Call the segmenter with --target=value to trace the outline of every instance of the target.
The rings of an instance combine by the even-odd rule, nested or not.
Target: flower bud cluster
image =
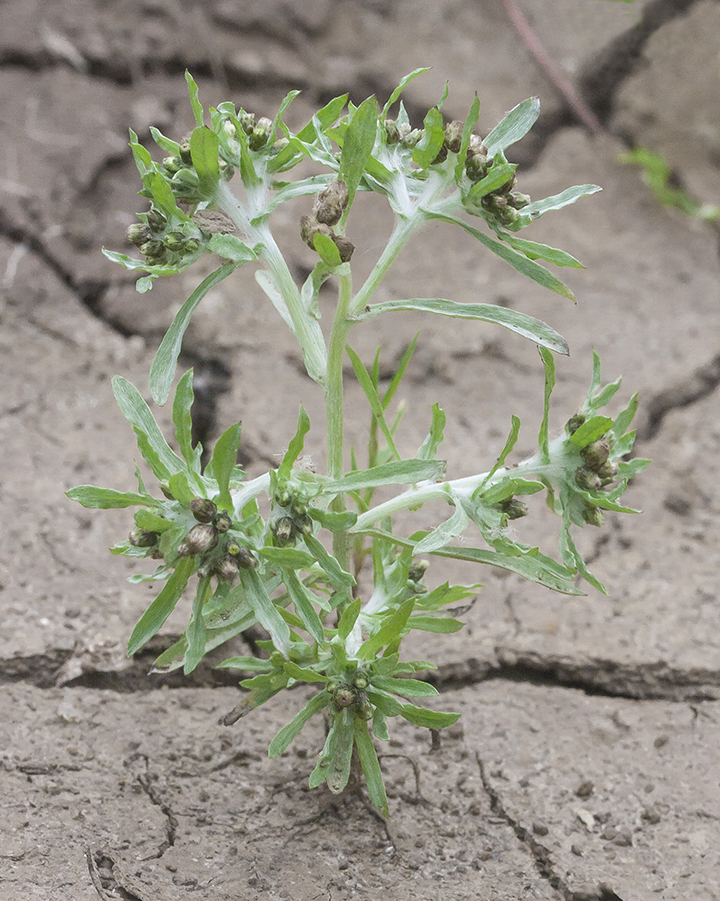
[[[177,548],[177,552],[180,557],[195,556],[202,557],[197,571],[202,577],[215,576],[222,581],[232,582],[237,575],[238,568],[255,569],[258,564],[257,559],[251,550],[237,543],[232,536],[226,535],[232,527],[231,516],[225,511],[218,511],[216,504],[211,499],[196,497],[191,501],[190,510],[197,521]]]
[[[255,115],[244,110],[240,109],[238,112],[237,119],[243,132],[247,137],[250,150],[257,151],[266,146],[271,137],[272,127],[272,120],[266,117],[260,117],[256,122]],[[226,120],[226,130],[235,130],[233,123]]]
[[[390,119],[386,119],[383,124],[386,136],[386,143],[389,145],[399,144],[403,149],[411,150],[416,147],[423,135],[423,131],[419,129],[412,129],[408,123],[400,122]]]
[[[513,191],[516,183],[516,177],[514,173],[503,185],[482,197],[480,203],[484,210],[496,218],[501,225],[508,227],[513,226],[519,219],[519,212],[530,203],[531,199],[528,195]],[[481,181],[492,167],[494,160],[488,158],[487,149],[479,135],[471,134],[465,162],[465,170],[470,180],[474,183]],[[456,141],[456,128],[450,132],[451,140]],[[446,128],[446,142],[449,128],[460,123],[451,123]]]
[[[424,582],[425,573],[429,567],[428,560],[420,559],[411,563],[408,570],[407,588],[414,594],[423,594],[427,593],[427,588]]]
[[[332,696],[337,711],[350,708],[354,714],[364,720],[371,720],[375,709],[364,691],[368,686],[369,682],[367,675],[361,671],[357,671],[350,682],[342,681],[335,681],[328,683],[327,690]]]
[[[145,216],[147,223],[133,223],[127,230],[126,235],[128,242],[139,248],[149,265],[162,265],[173,266],[178,265],[187,257],[196,253],[202,246],[202,233],[195,227],[182,224],[175,228],[168,221],[165,214],[153,207]]]
[[[333,228],[340,220],[347,206],[349,197],[347,185],[343,180],[338,178],[326,186],[317,194],[312,214],[302,216],[300,222],[301,227],[300,231],[302,240],[313,250],[315,234],[320,233],[331,239],[337,247],[342,262],[350,262],[354,249],[352,242],[343,235],[336,234]]]
[[[610,459],[612,448],[611,444],[612,436],[606,434],[583,447],[580,452],[583,462],[575,471],[575,481],[579,488],[586,491],[600,491],[611,484],[617,477],[619,470],[618,464]],[[596,505],[588,504],[583,510],[583,518],[585,522],[592,525],[601,526],[604,520],[602,511]],[[566,424],[567,433],[573,435],[585,420],[583,413],[577,413]]]
[[[178,202],[195,204],[206,198],[200,188],[199,178],[193,165],[189,139],[179,144],[179,154],[169,156],[163,159],[162,166],[168,178],[168,182]],[[234,168],[220,157],[219,163],[220,175],[223,180],[228,181],[234,174]]]
[[[313,521],[309,514],[309,499],[298,487],[289,485],[285,482],[279,482],[273,494],[272,501],[272,511],[268,523],[270,530],[273,535],[277,546],[293,546],[297,538],[313,533]]]

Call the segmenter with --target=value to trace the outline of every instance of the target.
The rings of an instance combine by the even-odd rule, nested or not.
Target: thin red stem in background
[[[505,9],[520,38],[532,55],[539,66],[562,95],[573,112],[592,134],[600,134],[604,132],[604,128],[599,119],[582,98],[569,80],[552,60],[531,27],[515,0],[503,0]]]

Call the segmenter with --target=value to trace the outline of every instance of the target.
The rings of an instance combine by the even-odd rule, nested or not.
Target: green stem
[[[327,425],[327,474],[332,479],[341,478],[344,474],[344,397],[343,364],[347,334],[351,325],[347,315],[352,295],[352,283],[350,274],[340,276],[339,299],[329,340],[327,372],[324,384]],[[333,532],[333,554],[343,569],[350,572],[350,537],[347,531]],[[338,494],[331,503],[330,508],[333,512],[343,512],[346,507],[344,494]],[[339,614],[353,598],[348,588],[347,596],[338,606]]]
[[[372,271],[353,300],[348,310],[348,315],[352,317],[362,312],[392,264],[413,233],[426,221],[424,216],[416,212],[411,218],[398,218],[385,248]]]

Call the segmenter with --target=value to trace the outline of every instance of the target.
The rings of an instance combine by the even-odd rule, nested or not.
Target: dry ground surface
[[[0,854],[0,901],[111,901],[376,899],[390,892],[397,901],[596,901],[717,901],[720,889],[720,610],[716,594],[720,561],[720,320],[717,228],[661,206],[620,154],[638,142],[663,153],[692,197],[720,204],[720,4],[714,0],[638,0],[631,5],[595,0],[519,0],[550,58],[599,119],[594,130],[583,124],[528,51],[502,0],[117,0],[5,0],[0,7],[0,117],[3,133],[0,185],[0,300],[2,477],[0,781],[4,823]],[[524,191],[542,197],[570,184],[596,182],[605,191],[533,226],[533,238],[570,250],[588,269],[569,273],[578,307],[527,285],[514,273],[439,227],[400,257],[383,289],[386,297],[423,295],[511,304],[553,324],[570,340],[572,356],[559,362],[554,421],[559,428],[583,397],[595,346],[610,380],[623,373],[625,398],[637,389],[642,401],[637,451],[656,463],[630,490],[630,503],[646,511],[583,536],[583,545],[611,596],[557,597],[491,573],[462,633],[434,646],[441,706],[464,714],[436,748],[416,727],[401,722],[382,758],[392,818],[382,823],[358,794],[339,799],[307,790],[307,777],[322,741],[321,726],[309,726],[285,755],[269,762],[266,742],[303,701],[294,691],[228,730],[217,720],[237,702],[238,688],[207,665],[187,681],[145,676],[151,656],[126,662],[122,646],[146,602],[146,589],[126,583],[127,568],[105,550],[128,530],[128,517],[91,513],[69,504],[63,491],[80,482],[132,488],[133,436],[113,404],[108,378],[118,371],[145,389],[153,349],[198,275],[196,271],[139,297],[130,278],[98,254],[99,245],[120,248],[138,203],[136,174],[126,146],[128,125],[145,140],[151,123],[178,137],[192,125],[182,72],[190,67],[208,104],[229,98],[258,114],[272,114],[288,89],[301,87],[290,125],[300,124],[314,105],[349,88],[356,102],[375,91],[383,100],[403,75],[422,64],[434,68],[407,91],[411,116],[421,116],[450,80],[449,116],[463,117],[476,89],[482,99],[481,131],[527,95],[538,94],[544,109],[534,137],[516,147]],[[208,297],[186,341],[185,355],[205,387],[198,415],[207,441],[241,415],[249,472],[272,465],[291,437],[302,396],[321,435],[320,399],[300,370],[298,354],[251,280],[239,278]],[[495,459],[514,412],[524,421],[519,451],[531,451],[542,404],[542,368],[532,345],[497,330],[426,322],[406,384],[408,448],[418,446],[431,402],[446,408],[448,468],[459,475]],[[389,367],[421,324],[410,317],[358,334],[357,349],[367,360],[382,336]],[[360,269],[382,249],[384,215],[368,204],[351,233]],[[296,237],[296,208],[279,228],[298,273],[310,257]],[[350,430],[356,436],[368,417],[358,391],[350,385]],[[161,641],[183,626],[170,619]],[[551,525],[539,516],[538,540]]]

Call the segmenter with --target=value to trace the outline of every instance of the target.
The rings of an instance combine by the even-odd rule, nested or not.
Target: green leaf
[[[388,312],[406,311],[426,312],[458,319],[470,319],[498,324],[557,353],[568,354],[569,350],[566,340],[550,326],[526,314],[495,305],[487,304],[466,304],[440,298],[415,298],[406,300],[394,300],[367,306],[366,311],[355,318],[365,319]]]
[[[549,421],[550,403],[551,395],[555,385],[555,364],[553,356],[545,348],[538,348],[543,363],[545,374],[545,379],[543,413],[543,417],[539,433],[538,443],[545,462],[549,462]]]
[[[338,623],[338,635],[341,640],[345,641],[352,631],[354,627],[361,609],[361,598],[357,598],[345,607]]]
[[[171,450],[157,425],[147,404],[134,386],[121,376],[115,376],[112,380],[113,391],[121,411],[135,432],[139,449],[156,477],[161,480],[167,480],[171,474],[185,469],[185,464]]]
[[[242,656],[238,657],[228,658],[215,666],[216,669],[223,668],[237,669],[242,671],[266,673],[272,672],[274,668],[270,661],[255,657]]]
[[[283,570],[283,580],[297,612],[305,628],[314,640],[320,644],[324,639],[324,632],[322,622],[312,603],[313,596],[309,589],[303,584],[292,570]]]
[[[400,714],[403,718],[417,726],[433,729],[438,729],[445,728],[453,724],[460,718],[461,714],[457,713],[446,713],[427,709],[410,704],[406,704],[401,707]]]
[[[414,554],[419,555],[431,552],[446,545],[464,532],[468,525],[468,517],[461,503],[457,502],[452,516],[416,544]]]
[[[239,574],[248,601],[258,621],[270,634],[275,647],[283,654],[287,654],[290,644],[290,629],[271,600],[260,577],[255,571],[242,569]]]
[[[362,178],[371,155],[377,133],[378,117],[378,105],[375,97],[371,96],[361,103],[352,115],[344,137],[340,160],[340,176],[346,183],[348,190],[348,204],[341,221],[344,221],[351,206],[358,186]]]
[[[296,135],[302,142],[313,142],[318,136],[318,134],[323,132],[337,121],[341,114],[347,102],[348,94],[344,94],[334,98],[315,114],[312,120]]]
[[[178,206],[172,191],[165,177],[159,173],[154,173],[149,180],[149,186],[154,204],[158,207],[170,218],[174,218],[187,219]]]
[[[296,681],[311,683],[316,683],[327,684],[330,680],[328,676],[306,667],[302,667],[291,661],[288,661],[283,664],[283,668],[287,675]]]
[[[487,151],[488,158],[494,157],[497,152],[505,149],[518,141],[528,133],[538,118],[540,111],[540,102],[538,98],[529,98],[512,109],[503,119],[487,136],[484,140]]]
[[[436,633],[447,634],[456,632],[463,628],[464,623],[451,617],[435,616],[417,614],[410,617],[408,624],[409,628]]]
[[[424,120],[424,131],[421,139],[415,148],[412,158],[414,163],[421,169],[427,169],[437,157],[443,145],[444,139],[444,125],[442,115],[438,108],[430,108],[427,113]]]
[[[303,539],[308,549],[315,557],[317,561],[329,577],[334,587],[349,587],[355,584],[355,580],[353,576],[344,570],[333,556],[329,554],[322,543],[312,535],[304,535]]]
[[[425,460],[434,460],[439,446],[443,440],[446,421],[446,415],[436,402],[432,407],[432,419],[429,433],[416,454],[416,459]]]
[[[397,460],[401,459],[393,438],[391,431],[386,421],[383,406],[375,386],[370,375],[357,354],[350,346],[346,344],[346,350],[350,359],[359,382],[367,398],[374,416],[385,438],[391,452]]]
[[[472,133],[479,119],[480,102],[477,93],[476,93],[465,121],[463,128],[461,147],[458,156],[454,174],[455,182],[459,185],[463,177],[468,149]]]
[[[252,248],[235,235],[224,233],[216,233],[211,236],[206,246],[207,250],[237,264],[238,266],[257,259],[257,255]]]
[[[313,238],[313,246],[325,265],[333,269],[343,264],[342,263],[339,250],[336,244],[329,236],[325,235],[318,231]]]
[[[172,155],[178,155],[180,147],[179,143],[167,137],[154,126],[150,126],[149,130],[154,141],[164,151]]]
[[[581,268],[585,267],[575,258],[566,252],[547,245],[523,239],[506,232],[500,231],[500,237],[514,248],[531,259],[542,259],[560,267]]]
[[[198,456],[195,452],[192,443],[192,424],[191,411],[194,400],[193,383],[193,370],[191,369],[184,374],[179,383],[174,398],[172,416],[175,429],[176,439],[181,452],[189,467],[198,467]]]
[[[135,512],[134,521],[138,527],[146,531],[162,533],[173,527],[172,523],[168,520],[155,514],[143,507]]]
[[[206,638],[205,621],[203,617],[203,608],[211,592],[211,579],[207,577],[199,580],[195,598],[193,604],[191,619],[185,631],[188,646],[185,654],[183,671],[185,675],[193,672],[205,654],[205,644]]]
[[[429,218],[433,218],[458,225],[469,234],[519,272],[544,287],[562,296],[574,300],[573,292],[558,279],[542,266],[502,242],[489,237],[464,221],[455,217],[442,214],[428,213]]]
[[[490,565],[505,570],[519,574],[524,578],[566,595],[581,595],[584,593],[573,584],[574,573],[551,558],[539,553],[532,555],[528,554],[510,555],[499,551],[476,548],[448,547],[432,552],[436,556],[445,557]]]
[[[373,686],[384,691],[403,696],[412,697],[426,697],[439,695],[439,693],[435,687],[428,683],[420,680],[403,678],[401,679],[379,676],[373,676],[372,681]]]
[[[556,195],[534,202],[523,208],[522,213],[529,215],[534,219],[538,218],[546,212],[562,208],[577,201],[581,197],[596,193],[602,189],[596,185],[589,184],[580,186],[573,186]]]
[[[379,762],[366,722],[357,718],[354,722],[354,738],[361,766],[365,777],[368,793],[371,801],[377,810],[385,817],[389,816],[387,797]]]
[[[482,198],[506,184],[512,177],[518,166],[514,164],[503,163],[497,164],[491,168],[486,176],[472,186],[466,198],[466,202],[470,202],[478,204]]]
[[[198,87],[190,73],[186,69],[185,76],[189,91],[191,103],[197,125],[202,127],[203,123],[203,109],[198,99]]]
[[[310,507],[308,511],[311,518],[325,528],[332,532],[339,532],[346,531],[354,525],[358,518],[356,513],[352,511],[335,512],[327,511],[314,507]]]
[[[399,98],[406,86],[419,75],[429,71],[431,67],[417,68],[409,74],[402,78],[399,84],[393,91],[388,100],[383,108],[381,115],[381,121],[387,118],[389,110]]]
[[[277,547],[266,546],[259,549],[259,553],[264,557],[270,561],[271,565],[297,570],[299,569],[308,570],[312,569],[316,562],[314,557],[309,553],[298,548],[290,547],[285,547],[281,548]]]
[[[387,485],[398,485],[414,483],[436,478],[444,472],[445,466],[445,461],[412,459],[395,461],[378,465],[369,470],[353,472],[339,479],[323,483],[323,494],[338,494],[342,492],[350,492]]]
[[[613,420],[609,417],[600,415],[596,415],[585,421],[568,439],[568,443],[580,448],[584,447],[606,434],[609,429],[613,426]]]
[[[488,483],[503,464],[513,449],[518,439],[521,425],[520,419],[516,416],[512,414],[511,421],[511,429],[505,444],[493,467],[490,471],[487,477],[482,484]]]
[[[154,499],[148,495],[131,492],[124,492],[87,485],[82,485],[66,491],[66,496],[70,499],[80,503],[83,507],[91,509],[107,509],[124,508],[139,505],[147,506],[156,504]]]
[[[404,602],[391,614],[385,617],[379,629],[362,644],[357,655],[358,659],[373,659],[382,647],[399,639],[415,604],[415,598],[410,598]]]
[[[210,465],[212,473],[218,484],[219,493],[215,500],[220,508],[229,511],[233,511],[233,504],[229,489],[230,478],[237,463],[237,456],[241,441],[241,423],[236,423],[230,427],[218,438],[213,451]]]
[[[304,439],[310,428],[310,421],[307,413],[301,403],[299,410],[298,419],[298,423],[295,435],[291,440],[281,463],[277,471],[278,479],[286,479],[290,476],[293,466],[302,452],[304,447]]]
[[[298,735],[306,723],[316,714],[328,706],[329,699],[326,693],[321,692],[312,697],[303,708],[293,719],[280,730],[270,743],[268,750],[269,758],[277,757],[285,751]]]
[[[327,785],[331,792],[338,794],[346,787],[350,774],[354,735],[353,728],[353,720],[348,711],[343,710],[337,717],[332,727],[336,733],[332,748],[332,754],[327,765],[328,771],[326,777]]]
[[[404,352],[396,370],[382,398],[382,405],[383,411],[387,409],[401,382],[405,374],[407,368],[416,348],[419,335],[418,331]],[[375,370],[374,366],[373,375],[373,384],[378,385],[379,381],[379,374],[376,378]],[[379,357],[380,347],[377,350],[377,363],[379,363]]]
[[[176,315],[170,327],[163,338],[152,365],[150,375],[150,390],[154,401],[161,405],[167,401],[174,376],[184,334],[191,317],[199,303],[211,289],[237,269],[240,264],[231,261],[225,263],[204,279],[185,302]]]
[[[128,657],[132,656],[151,638],[157,633],[174,609],[185,588],[194,568],[194,558],[187,557],[180,560],[174,571],[157,596],[144,613],[134,628],[128,643],[127,652]]]
[[[626,408],[618,414],[614,422],[613,430],[618,437],[624,435],[629,427],[636,413],[638,405],[638,395],[634,394]]]

